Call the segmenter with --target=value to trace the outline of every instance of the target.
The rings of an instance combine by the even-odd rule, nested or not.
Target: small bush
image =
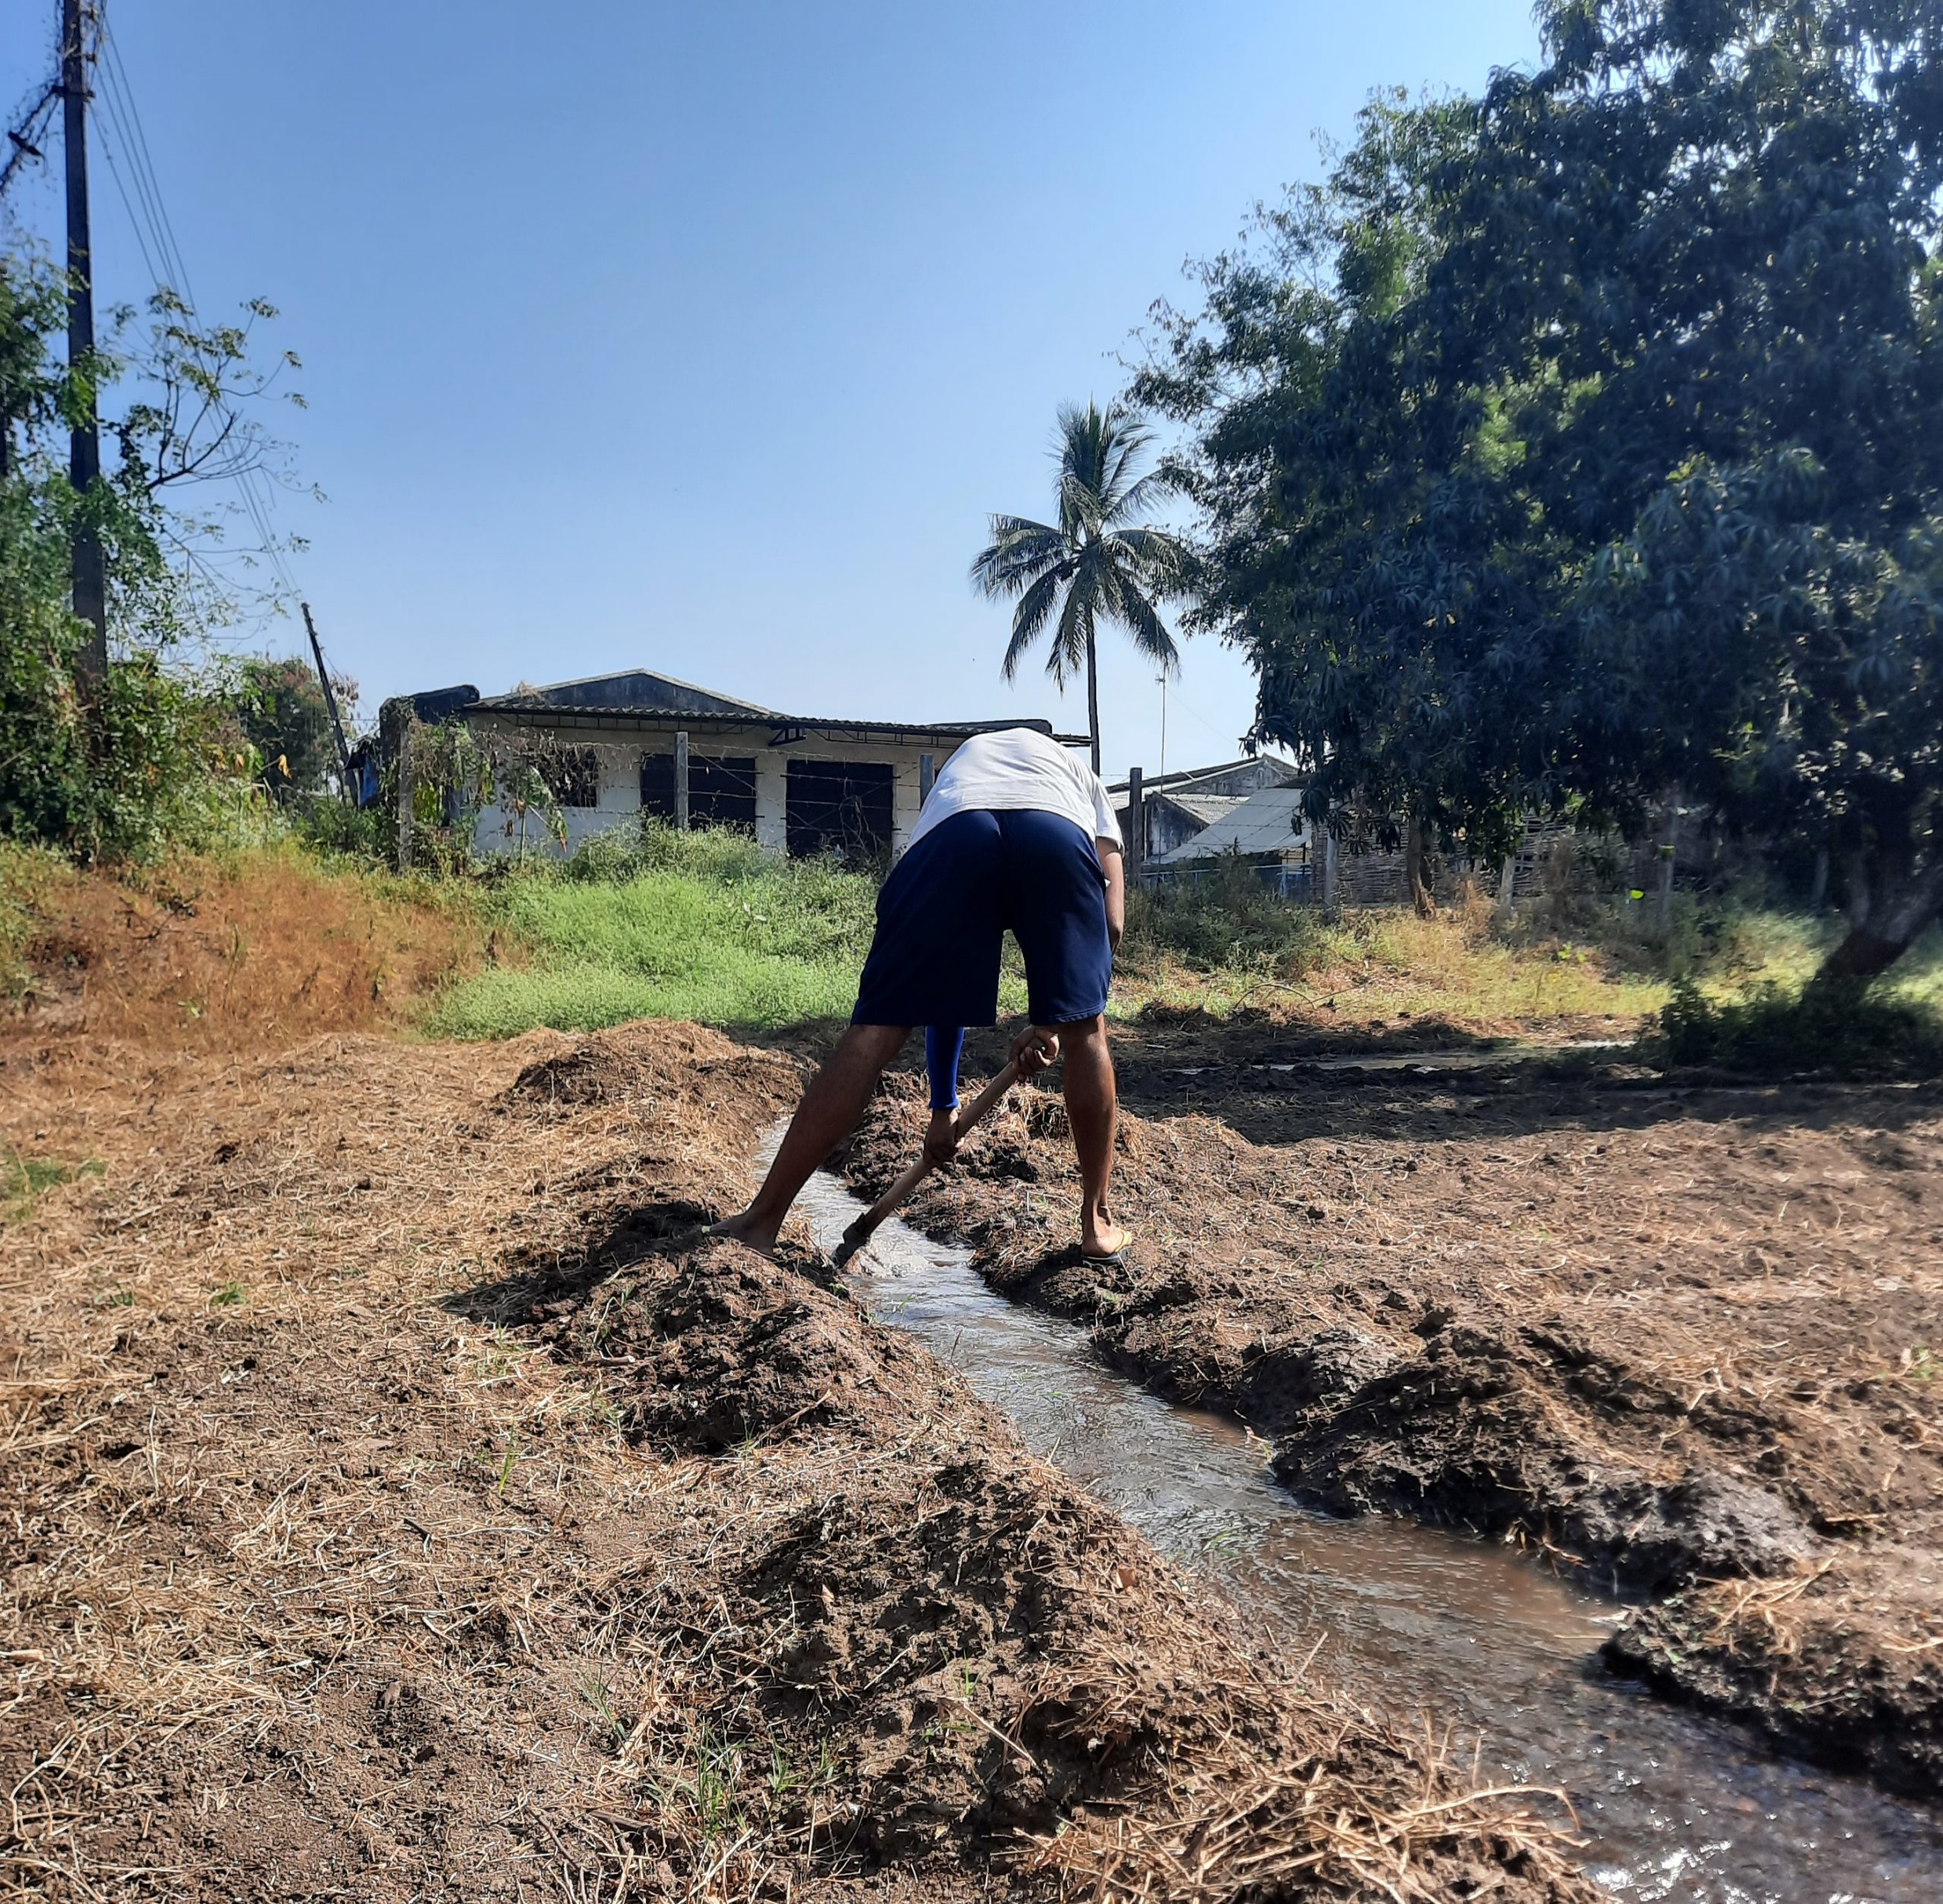
[[[1689,981],[1681,981],[1661,1014],[1658,1048],[1665,1061],[1672,1065],[1716,1067],[1760,1076],[1926,1071],[1943,1067],[1943,1020],[1923,1004],[1882,992],[1850,987],[1811,985],[1793,992],[1770,980],[1741,999],[1723,1003],[1709,1000]]]
[[[341,798],[318,797],[299,805],[294,818],[296,836],[306,846],[326,857],[347,859],[373,870],[388,865],[394,831],[389,817],[378,804],[358,809]]]
[[[1201,970],[1252,966],[1270,970],[1285,981],[1339,954],[1341,934],[1315,907],[1290,903],[1267,887],[1252,866],[1231,856],[1223,859],[1201,880],[1129,893],[1126,941],[1135,953],[1147,947],[1170,954]]]
[[[16,844],[0,838],[0,1004],[17,1005],[32,989],[32,973],[26,954],[54,884],[68,874],[65,863],[49,848]]]

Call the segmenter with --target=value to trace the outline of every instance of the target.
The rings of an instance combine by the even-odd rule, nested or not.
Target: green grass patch
[[[782,860],[735,834],[706,831],[684,835],[653,826],[590,843],[563,866],[533,866],[509,873],[485,898],[489,913],[524,951],[524,963],[496,965],[458,984],[440,1000],[426,1027],[436,1035],[464,1038],[505,1037],[539,1026],[587,1031],[637,1017],[659,1017],[764,1029],[816,1017],[848,1016],[874,922],[876,881],[828,862]]]
[[[33,991],[33,975],[27,958],[27,948],[46,909],[48,895],[56,881],[71,876],[65,863],[50,849],[0,840],[0,1007],[20,1004]]]
[[[1239,867],[1186,892],[1132,894],[1112,1012],[1131,1017],[1152,1002],[1225,1016],[1245,1007],[1366,1028],[1431,1020],[1479,1035],[1538,1032],[1622,1038],[1657,1026],[1676,995],[1699,997],[1726,1029],[1704,1034],[1689,1012],[1686,1037],[1724,1037],[1752,1050],[1780,1000],[1798,998],[1841,926],[1727,898],[1679,897],[1669,934],[1646,935],[1634,907],[1581,905],[1564,929],[1526,915],[1507,922],[1484,903],[1424,920],[1399,907],[1326,916],[1318,909],[1283,903]],[[569,861],[496,868],[464,888],[478,926],[492,926],[501,956],[442,992],[423,1024],[431,1035],[470,1039],[507,1037],[539,1026],[588,1032],[638,1017],[685,1020],[753,1031],[849,1014],[873,927],[877,880],[831,862],[789,861],[724,831],[680,834],[651,821],[590,841]],[[1875,1017],[1857,1037],[1894,1036],[1880,1010],[1916,1013],[1896,1023],[1929,1026],[1943,1011],[1943,935],[1933,935],[1869,995]],[[1008,941],[1001,974],[1001,1013],[1023,1013],[1026,993],[1017,949]]]
[[[1365,909],[1332,916],[1315,907],[1283,903],[1239,863],[1191,887],[1132,895],[1116,995],[1119,1009],[1130,1013],[1151,1002],[1225,1015],[1245,1006],[1302,1013],[1320,1009],[1343,1014],[1340,1022],[1433,1020],[1483,1029],[1551,1020],[1609,1020],[1623,1029],[1659,1011],[1670,994],[1664,977],[1633,969],[1603,944],[1499,929],[1488,906],[1421,919],[1406,908]]]
[[[26,1216],[39,1196],[53,1188],[82,1177],[102,1175],[104,1168],[99,1160],[90,1159],[78,1166],[71,1166],[52,1159],[30,1158],[11,1150],[0,1151],[0,1218],[17,1221]]]

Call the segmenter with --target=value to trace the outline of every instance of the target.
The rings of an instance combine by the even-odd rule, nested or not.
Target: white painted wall
[[[900,855],[919,816],[921,755],[928,752],[940,771],[955,748],[944,742],[883,744],[815,735],[774,749],[767,745],[777,727],[770,721],[745,729],[691,733],[691,753],[754,756],[757,761],[757,840],[777,853],[786,851],[787,763],[791,758],[886,763],[893,767],[893,852]],[[589,839],[618,827],[631,827],[640,809],[640,762],[644,754],[672,752],[672,732],[617,733],[612,728],[561,726],[545,730],[562,746],[593,748],[600,760],[599,804],[594,808],[562,809],[569,853]],[[483,856],[518,851],[518,826],[514,815],[495,805],[482,811],[475,828],[474,850]],[[558,843],[529,815],[524,850],[560,855]]]

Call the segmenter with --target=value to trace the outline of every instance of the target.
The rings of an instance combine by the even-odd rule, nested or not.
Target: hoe
[[[932,1168],[930,1160],[921,1152],[868,1209],[847,1226],[832,1257],[833,1267],[841,1269],[864,1247],[876,1230],[905,1200]],[[1016,1061],[1007,1064],[960,1112],[954,1123],[954,1133],[959,1141],[991,1111],[1018,1079]]]

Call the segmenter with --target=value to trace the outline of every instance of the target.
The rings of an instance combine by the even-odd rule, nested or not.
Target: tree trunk
[[[1404,844],[1406,881],[1412,906],[1418,916],[1426,919],[1435,916],[1436,906],[1425,875],[1423,841],[1421,823],[1413,816],[1406,823]]]
[[[1091,768],[1096,776],[1101,773],[1101,747],[1097,692],[1095,631],[1092,616],[1088,615],[1086,627],[1086,657],[1088,715]]]
[[[1860,985],[1890,968],[1943,910],[1943,859],[1918,867],[1910,853],[1892,853],[1858,850],[1850,860],[1850,922],[1849,932],[1824,962],[1812,982],[1816,988]]]

